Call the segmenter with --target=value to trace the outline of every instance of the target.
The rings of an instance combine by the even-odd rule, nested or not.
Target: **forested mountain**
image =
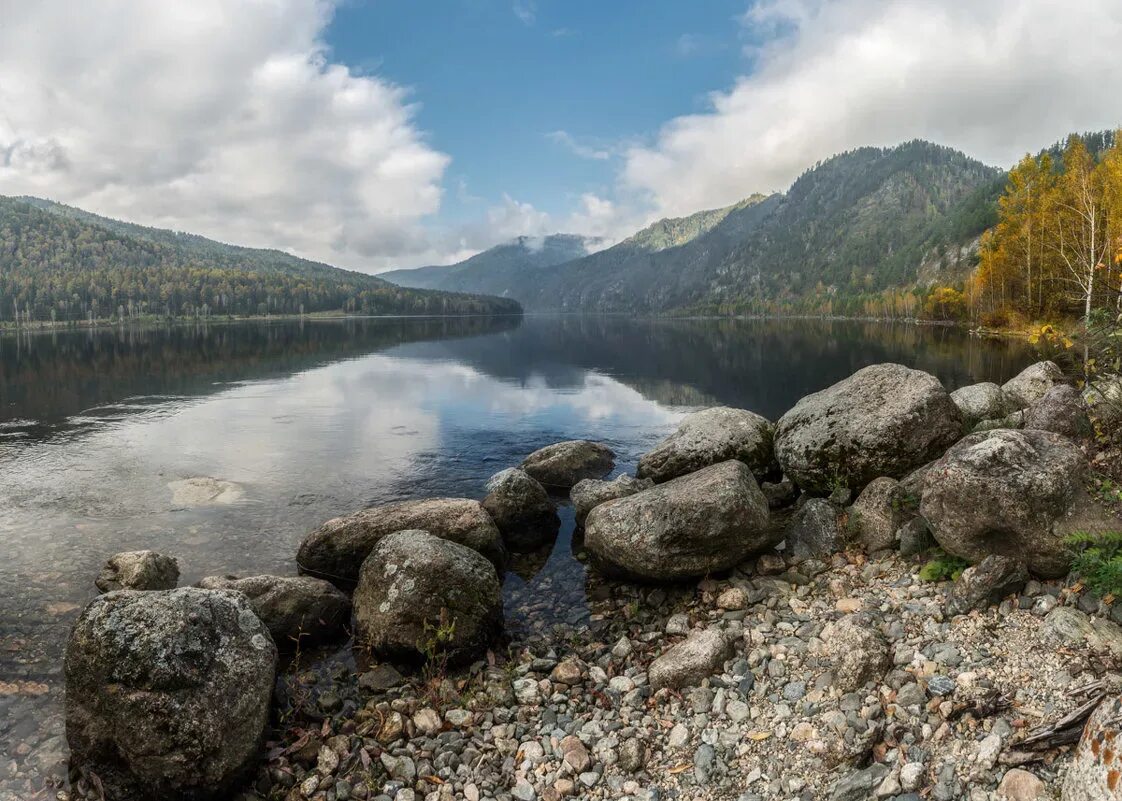
[[[513,313],[521,310],[512,300],[400,288],[380,278],[294,257],[279,251],[231,246],[198,236],[124,223],[40,199],[0,197],[0,321],[23,320],[77,320],[118,317],[292,313],[340,310],[373,314]]]
[[[889,148],[863,148],[838,155],[807,170],[785,194],[754,195],[733,206],[656,223],[615,246],[553,267],[531,271],[508,268],[511,284],[505,293],[534,310],[662,312],[798,311],[866,314],[871,302],[885,303],[884,293],[903,292],[892,288],[915,284],[920,264],[925,264],[926,280],[941,280],[944,272],[960,282],[970,268],[977,238],[996,221],[996,201],[1004,185],[1003,173],[953,150],[920,140]],[[899,300],[910,313],[917,299],[909,293]],[[479,291],[481,287],[465,279],[456,288]]]
[[[577,235],[556,234],[544,237],[519,237],[513,241],[495,246],[457,264],[399,270],[383,273],[380,277],[404,287],[480,293],[490,295],[507,296],[511,288],[519,284],[521,272],[551,266],[585,256],[596,241]]]

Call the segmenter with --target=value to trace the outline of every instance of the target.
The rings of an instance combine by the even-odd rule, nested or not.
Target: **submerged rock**
[[[228,505],[241,500],[244,496],[244,491],[241,486],[233,482],[207,477],[195,477],[167,483],[172,492],[172,506],[179,508],[189,508],[203,506]]]
[[[278,653],[269,633],[241,593],[191,588],[154,592],[113,592],[95,599],[83,612],[71,632],[65,656],[67,733],[73,764],[96,774],[105,785],[107,798],[122,801],[226,799],[233,796],[232,787],[256,762],[267,724]]]
[[[1065,378],[1060,368],[1053,361],[1041,361],[1027,367],[1019,374],[1005,383],[1002,388],[1011,409],[1025,409],[1041,398],[1055,385],[1065,383]]]
[[[585,479],[577,483],[570,492],[570,497],[574,505],[577,524],[583,524],[588,514],[597,506],[603,503],[620,498],[630,496],[654,486],[652,479],[639,479],[626,475],[621,475],[611,481],[592,479]]]
[[[920,512],[931,526],[934,537],[947,552],[976,563],[993,553],[1024,559],[1032,573],[1047,577],[1060,577],[1067,572],[1071,558],[1064,541],[1065,536],[1079,530],[1099,531],[1119,525],[1088,498],[1083,485],[1088,463],[1079,448],[1065,437],[1049,432],[1028,429],[1019,431],[1005,429],[969,435],[947,452],[925,476]]]
[[[769,514],[767,503],[748,467],[739,461],[728,461],[670,481],[634,495],[605,503],[594,508],[586,520],[585,545],[601,562],[630,576],[652,580],[677,580],[704,575],[732,567],[754,552],[774,544],[774,534],[768,528]]]
[[[425,532],[413,530],[396,532],[382,539],[363,563],[353,600],[357,639],[384,658],[417,661],[437,656],[446,657],[453,665],[470,661],[483,653],[501,629],[503,612],[500,583],[492,565],[475,550]]]
[[[559,530],[560,520],[545,488],[522,469],[510,468],[493,475],[487,483],[487,495],[482,502],[483,508],[488,512],[498,528],[508,549],[518,552],[532,551],[553,539]]]
[[[492,519],[478,502],[466,499],[429,499],[402,502],[369,508],[344,517],[329,520],[305,538],[298,552],[297,561],[301,571],[326,579],[345,589],[352,587],[357,580],[361,565],[377,543],[390,534],[404,530],[424,530],[435,536],[472,548],[490,560],[497,570],[502,570],[505,560],[505,553],[499,531]]]
[[[109,592],[123,589],[152,591],[174,589],[177,585],[179,577],[178,561],[173,557],[166,556],[151,550],[141,550],[119,553],[110,558],[95,581],[95,585],[102,592]]]
[[[204,589],[240,591],[246,595],[254,611],[267,627],[279,649],[291,649],[297,646],[328,640],[342,635],[349,621],[350,601],[347,596],[327,581],[307,576],[287,577],[261,575],[243,578],[234,576],[206,577],[197,584]]]
[[[963,387],[951,393],[950,397],[962,414],[965,426],[971,428],[982,420],[999,418],[1006,414],[1009,404],[1001,387],[990,381]]]
[[[891,478],[881,477],[871,482],[861,493],[849,510],[849,529],[854,539],[869,552],[894,547],[896,543],[896,533],[908,520],[915,516],[906,497],[906,493],[901,483]]]
[[[529,455],[521,464],[521,468],[532,477],[547,487],[569,489],[582,480],[588,478],[601,478],[611,472],[614,467],[614,452],[604,445],[586,440],[575,440],[556,443],[540,449]]]
[[[776,423],[775,453],[784,473],[806,490],[825,494],[840,485],[858,491],[880,475],[896,478],[938,456],[962,435],[963,419],[957,407],[935,376],[895,364],[882,364],[866,367],[831,387],[803,398]]]
[[[1047,430],[1074,439],[1079,439],[1089,436],[1092,432],[1091,423],[1081,393],[1075,388],[1066,384],[1060,384],[1051,388],[1024,412],[1024,427],[1030,429]]]
[[[692,413],[682,420],[676,431],[640,458],[637,471],[638,478],[648,478],[660,483],[727,460],[738,460],[746,464],[758,478],[770,472],[774,464],[773,436],[774,428],[772,423],[762,416],[747,410],[724,407],[716,407]]]

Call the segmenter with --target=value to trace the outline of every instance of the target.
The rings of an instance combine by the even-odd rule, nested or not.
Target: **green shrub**
[[[1114,531],[1101,533],[1075,533],[1067,537],[1065,541],[1072,552],[1072,568],[1095,593],[1101,596],[1110,594],[1122,596],[1122,532]]]
[[[928,554],[930,558],[920,569],[918,575],[922,581],[934,581],[957,580],[964,570],[969,566],[968,562],[958,557],[950,555],[940,549],[934,549]]]

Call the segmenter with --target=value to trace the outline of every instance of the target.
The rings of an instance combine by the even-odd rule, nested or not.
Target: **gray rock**
[[[1092,378],[1083,392],[1084,401],[1092,416],[1103,426],[1109,430],[1116,429],[1122,422],[1122,376],[1114,374]]]
[[[1071,557],[1063,538],[1074,531],[1098,531],[1117,526],[1087,495],[1082,485],[1088,465],[1083,454],[1070,440],[1050,432],[1026,429],[1022,431],[1001,430],[969,435],[955,446],[926,473],[920,510],[940,545],[949,553],[976,563],[992,553],[1025,559],[1031,572],[1046,577],[1060,577],[1067,572]]]
[[[962,434],[963,422],[959,411],[936,377],[895,363],[869,366],[829,388],[804,398],[776,424],[775,452],[783,471],[804,489],[824,493],[839,485],[858,491],[880,476],[898,478],[938,456]]]
[[[874,763],[867,768],[850,773],[836,781],[830,791],[830,801],[865,801],[873,796],[873,792],[888,775],[891,771],[886,765],[879,763]]]
[[[560,520],[545,488],[522,469],[510,468],[492,476],[486,486],[488,493],[481,505],[491,517],[499,530],[508,549],[515,552],[526,552],[535,550],[553,539],[559,530]]]
[[[980,563],[965,570],[950,588],[947,600],[947,611],[952,615],[965,614],[974,609],[984,609],[999,602],[1005,597],[1022,589],[1029,578],[1028,571],[1023,561],[1015,557],[996,555],[991,555],[984,558]]]
[[[1008,410],[1009,404],[1000,386],[991,382],[984,382],[960,388],[951,393],[951,398],[962,414],[965,426],[972,427],[982,420],[1002,417]]]
[[[1075,388],[1066,384],[1061,384],[1052,387],[1025,411],[1024,420],[1024,428],[1051,431],[1076,440],[1092,435],[1092,426],[1081,393]]]
[[[110,558],[95,581],[95,585],[102,593],[125,589],[150,591],[175,589],[179,578],[179,571],[177,559],[149,550],[136,551],[119,553]]]
[[[278,648],[287,649],[331,639],[344,634],[350,615],[350,599],[329,582],[311,577],[284,577],[263,575],[244,578],[233,576],[203,578],[197,585],[202,588],[215,590],[224,589],[239,591],[246,595],[254,611],[269,630]]]
[[[765,481],[760,484],[761,489],[768,501],[769,508],[776,509],[787,506],[794,502],[798,495],[797,487],[790,479],[784,476],[779,482],[769,482]]]
[[[839,530],[837,509],[823,498],[810,498],[793,516],[785,532],[786,551],[791,557],[800,561],[816,557],[827,557],[843,549]]]
[[[731,568],[750,554],[774,543],[775,535],[768,527],[769,513],[766,501],[748,467],[739,461],[728,461],[670,481],[634,495],[602,504],[593,509],[586,520],[585,546],[605,565],[633,577],[654,580],[681,580]]]
[[[498,633],[502,624],[502,604],[500,584],[492,565],[475,550],[422,531],[398,531],[382,539],[363,563],[353,600],[357,639],[385,658],[416,661],[442,655],[452,664],[461,664],[480,656]]]
[[[151,592],[112,592],[94,599],[82,613],[71,632],[65,655],[67,735],[74,765],[93,771],[105,785],[107,797],[120,801],[155,798],[188,801],[229,798],[233,785],[255,766],[266,728],[278,654],[267,629],[254,613],[245,596],[237,592],[184,588]]]
[[[646,759],[645,749],[640,741],[636,738],[629,738],[621,743],[618,754],[618,766],[627,773],[635,773],[641,771],[645,765]]]
[[[1053,361],[1041,361],[1026,368],[1015,377],[1006,382],[1001,388],[1009,404],[1009,410],[1025,409],[1041,398],[1055,385],[1065,383],[1065,378],[1059,367]]]
[[[1001,388],[1009,405],[1008,411],[1021,408],[1027,408],[1047,394],[1049,389],[1059,384],[1066,384],[1067,380],[1064,376],[1064,371],[1057,366],[1055,361],[1039,361],[1022,370],[1015,376],[1004,383]]]
[[[722,667],[730,652],[730,645],[723,633],[714,628],[694,631],[683,641],[675,645],[655,659],[649,667],[648,679],[652,688],[657,689],[666,687],[676,689],[696,685]]]
[[[655,486],[652,479],[639,479],[623,474],[610,481],[595,479],[585,479],[577,483],[569,493],[574,506],[577,523],[582,525],[590,512],[597,506],[603,503],[632,495]]]
[[[773,439],[774,425],[765,418],[751,411],[725,407],[715,407],[690,414],[681,422],[676,431],[639,459],[637,473],[638,478],[649,478],[659,483],[696,471],[708,466],[733,459],[744,462],[758,478],[767,475],[774,463]]]
[[[835,686],[843,692],[852,692],[861,688],[869,681],[879,680],[891,666],[892,661],[886,640],[865,618],[855,615],[849,615],[836,622],[827,625],[822,634],[827,653],[834,665]]]
[[[477,501],[465,499],[425,499],[372,507],[347,516],[330,520],[306,537],[299,548],[297,561],[301,571],[326,579],[344,589],[353,587],[363,562],[380,540],[392,533],[404,530],[424,530],[435,536],[469,547],[481,553],[501,570],[505,562],[505,553],[499,531],[490,516]]]
[[[1115,742],[1122,739],[1122,696],[1110,696],[1100,703],[1088,720],[1067,771],[1062,790],[1063,801],[1117,801],[1118,769],[1117,758],[1114,754]],[[1111,751],[1111,759],[1105,756],[1106,751]]]
[[[977,433],[999,429],[1020,429],[1024,427],[1024,420],[1025,414],[1024,410],[1018,410],[1004,417],[984,420],[979,422],[971,428],[971,433]]]
[[[1047,614],[1044,621],[1047,628],[1063,642],[1101,654],[1108,654],[1116,658],[1122,658],[1122,627],[1110,620],[1099,617],[1091,617],[1086,613],[1071,607],[1057,606]]]
[[[569,489],[582,480],[588,478],[602,478],[614,468],[614,452],[604,445],[586,440],[575,440],[556,443],[538,450],[528,456],[521,464],[523,470],[543,485],[553,488]]]
[[[896,531],[913,516],[915,512],[910,512],[903,487],[893,478],[879,477],[868,484],[849,510],[849,529],[855,540],[869,552],[894,547],[896,543]]]
[[[899,528],[895,537],[898,542],[901,556],[914,556],[924,552],[935,546],[935,542],[927,522],[924,518],[918,516],[913,518]]]

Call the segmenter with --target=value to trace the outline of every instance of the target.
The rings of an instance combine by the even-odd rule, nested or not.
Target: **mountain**
[[[1005,174],[952,149],[915,140],[892,148],[865,147],[835,156],[804,172],[785,194],[753,195],[734,205],[656,223],[612,247],[551,266],[524,269],[508,263],[501,292],[533,310],[598,311],[650,313],[801,309],[821,298],[854,299],[889,287],[913,285],[921,280],[955,282],[969,267],[977,237],[996,221],[996,200],[1003,188]],[[462,291],[499,291],[495,286],[475,281],[475,274],[464,270],[455,286]]]
[[[500,244],[453,265],[396,270],[381,274],[381,278],[403,287],[479,293],[506,297],[511,287],[521,284],[523,271],[531,271],[584,257],[597,240],[575,235],[556,234],[544,237],[519,237],[511,242]]]
[[[273,250],[232,246],[195,235],[125,223],[42,199],[0,197],[0,321],[13,321],[16,310],[37,320],[164,314],[170,315],[288,313],[343,310],[373,314],[428,314],[519,313],[521,308],[514,300],[401,288],[377,277],[345,270]]]

